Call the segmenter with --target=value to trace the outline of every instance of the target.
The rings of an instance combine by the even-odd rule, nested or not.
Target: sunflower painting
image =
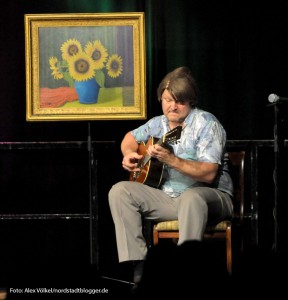
[[[123,68],[123,64],[122,57],[117,54],[113,54],[108,58],[108,51],[101,42],[100,40],[88,41],[83,51],[80,41],[74,38],[64,42],[61,47],[62,57],[61,61],[56,57],[53,56],[49,58],[51,73],[55,80],[65,79],[72,89],[66,88],[67,94],[74,94],[74,99],[83,104],[89,104],[98,103],[98,99],[100,88],[105,88],[105,76],[110,76],[112,78],[117,78],[122,74]],[[63,87],[57,99],[54,92],[53,98],[48,99],[49,105],[52,107],[57,107],[60,105],[63,93]],[[47,104],[47,97],[45,97],[45,91],[49,92],[45,88],[43,98],[43,102],[44,108]],[[64,98],[62,104],[66,103]],[[103,69],[106,68],[106,75]]]
[[[41,91],[41,107],[57,107],[62,106],[68,102],[78,101],[83,104],[91,104],[98,103],[100,88],[105,88],[105,82],[106,76],[113,78],[119,77],[123,72],[123,60],[121,56],[115,53],[109,56],[107,48],[102,44],[100,40],[88,41],[83,49],[81,42],[76,38],[71,38],[62,43],[60,48],[61,52],[61,59],[55,56],[51,56],[48,61],[51,71],[51,75],[56,80],[65,80],[68,85],[66,89],[64,87],[53,89],[53,91],[44,87]],[[84,90],[85,95],[81,96],[81,90]],[[90,97],[89,100],[82,100],[82,97],[86,98]],[[90,93],[87,89],[91,90],[91,93]],[[93,96],[89,96],[92,92]],[[62,97],[64,93],[66,97]]]
[[[30,36],[30,40],[25,40],[26,52],[27,72],[32,75],[27,77],[26,84],[28,91],[27,120],[56,120],[87,119],[138,119],[146,118],[144,43],[144,25],[143,13],[133,13],[115,14],[75,14],[71,20],[71,14],[44,15],[39,22],[39,15],[25,15],[25,22],[26,36]],[[28,92],[32,86],[32,92]]]

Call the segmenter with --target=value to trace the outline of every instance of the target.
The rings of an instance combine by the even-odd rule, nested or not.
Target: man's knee
[[[179,206],[192,207],[206,207],[207,205],[202,193],[196,188],[194,189],[190,189],[189,191],[185,191],[179,198]]]
[[[116,201],[120,201],[119,200],[124,191],[128,189],[125,186],[125,182],[119,182],[115,184],[111,187],[111,188],[108,194],[108,199],[110,206]]]
[[[122,181],[113,185],[110,190],[108,194],[108,199],[110,207],[114,203],[120,204],[122,201],[126,202],[128,201],[126,200],[131,198],[131,187],[132,189],[131,182],[129,181]]]

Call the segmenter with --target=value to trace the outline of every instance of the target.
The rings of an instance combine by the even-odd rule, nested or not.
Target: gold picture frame
[[[146,119],[146,80],[145,47],[144,12],[129,12],[127,13],[99,13],[87,14],[83,13],[71,14],[28,14],[24,15],[25,25],[25,51],[26,73],[26,121],[33,121],[106,120],[123,120]],[[87,89],[83,85],[90,81],[90,85]],[[91,92],[98,95],[87,95]],[[98,87],[94,87],[96,81]]]

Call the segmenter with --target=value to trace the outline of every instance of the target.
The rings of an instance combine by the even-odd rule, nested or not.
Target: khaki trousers
[[[179,245],[186,241],[197,240],[202,240],[205,229],[207,224],[212,225],[232,216],[233,210],[232,200],[230,195],[214,188],[206,187],[197,187],[189,189],[182,193],[179,197],[175,198],[170,197],[160,189],[153,188],[141,183],[129,181],[122,181],[114,185],[109,192],[109,204],[115,228],[117,246],[119,262],[134,260],[141,260],[145,259],[147,252],[147,247],[145,239],[142,232],[142,216],[147,219],[157,221],[179,220]]]

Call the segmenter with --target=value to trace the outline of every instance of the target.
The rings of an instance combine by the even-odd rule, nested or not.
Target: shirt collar
[[[184,121],[183,127],[184,129],[187,124],[191,124],[193,120],[194,116],[195,115],[197,110],[198,110],[197,108],[193,108],[187,116]],[[164,115],[162,116],[162,120],[166,127],[168,131],[170,130],[168,118]]]

